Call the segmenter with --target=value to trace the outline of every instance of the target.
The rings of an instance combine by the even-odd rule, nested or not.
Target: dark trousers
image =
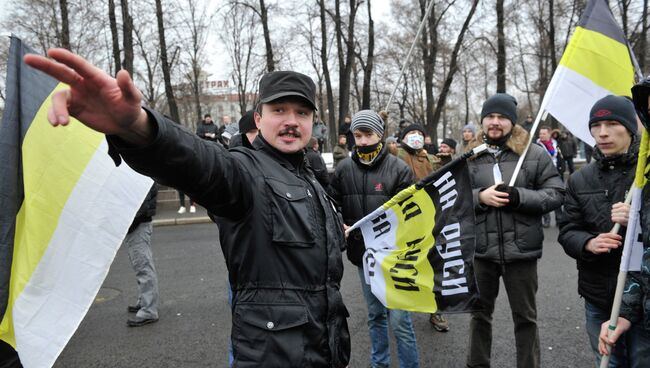
[[[492,340],[492,317],[499,288],[499,277],[503,279],[508,298],[513,320],[516,346],[517,368],[535,368],[540,366],[540,352],[538,328],[536,322],[537,313],[536,308],[536,293],[538,288],[537,267],[537,260],[513,262],[507,264],[503,267],[497,263],[475,259],[474,266],[483,311],[472,313],[471,317],[467,363],[467,367],[490,367],[490,363]]]

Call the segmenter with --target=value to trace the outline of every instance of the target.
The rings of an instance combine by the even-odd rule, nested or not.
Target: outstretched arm
[[[64,49],[53,48],[48,51],[49,59],[39,55],[31,54],[24,56],[24,62],[28,65],[37,69],[70,86],[70,88],[56,92],[52,98],[52,105],[48,112],[48,120],[53,126],[64,125],[68,124],[72,116],[91,128],[105,134],[116,135],[131,144],[138,145],[145,145],[153,139],[153,130],[146,113],[141,107],[141,95],[126,71],[122,70],[113,78],[83,58]]]

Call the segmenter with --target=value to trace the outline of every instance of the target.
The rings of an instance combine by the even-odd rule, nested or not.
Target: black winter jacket
[[[622,247],[605,254],[596,255],[585,249],[587,242],[601,233],[608,233],[614,225],[611,221],[611,208],[614,203],[623,202],[634,178],[638,149],[638,141],[627,154],[613,158],[605,158],[599,149],[595,149],[592,162],[570,176],[565,196],[564,208],[558,240],[567,254],[577,260],[578,276],[578,291],[580,295],[603,310],[611,310],[615,290],[622,251]],[[621,236],[625,237],[625,227],[618,232]]]
[[[219,226],[220,242],[228,269],[232,292],[232,337],[235,367],[345,367],[349,362],[350,342],[346,319],[348,315],[339,290],[343,269],[341,250],[344,241],[342,224],[332,203],[309,169],[305,167],[303,153],[292,155],[281,154],[259,137],[253,143],[253,149],[239,147],[228,151],[221,146],[205,141],[154,112],[148,111],[150,119],[155,121],[156,137],[148,147],[131,148],[115,137],[108,138],[132,168],[154,178],[157,182],[174,187],[186,193],[209,211]]]
[[[132,223],[129,228],[127,233],[131,233],[136,227],[142,223],[151,222],[153,217],[156,213],[157,198],[158,188],[155,182],[150,189],[141,206],[137,212]]]
[[[541,216],[561,206],[564,192],[564,185],[546,150],[537,144],[531,144],[515,184],[521,203],[515,208],[505,207],[499,208],[481,205],[479,201],[479,192],[495,184],[494,170],[497,163],[504,184],[509,183],[520,155],[524,150],[528,139],[528,134],[524,128],[515,125],[512,130],[512,134],[498,157],[487,151],[468,161],[473,192],[476,220],[476,249],[475,258],[503,264],[515,261],[533,260],[541,257],[544,237],[541,221]],[[471,150],[484,142],[480,133],[467,147]]]
[[[349,158],[342,160],[336,168],[335,174],[330,187],[330,192],[341,207],[344,223],[350,226],[386,202],[397,193],[411,185],[414,180],[412,170],[400,159],[390,154],[385,146],[370,166],[360,163],[356,152]],[[347,238],[347,255],[349,260],[358,267],[362,267],[362,257],[365,251],[365,245],[360,231],[352,231]]]

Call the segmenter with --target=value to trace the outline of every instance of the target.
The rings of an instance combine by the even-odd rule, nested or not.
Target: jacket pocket
[[[270,188],[271,194],[270,198],[272,230],[272,242],[289,246],[304,247],[312,247],[315,243],[314,232],[314,212],[312,203],[314,194],[309,189],[302,185],[298,184],[290,184],[271,178],[267,178],[267,184]]]
[[[544,236],[541,224],[541,216],[531,216],[520,213],[512,214],[514,225],[514,238],[513,240],[516,245],[518,250],[523,253],[533,251],[541,250]]]
[[[233,316],[233,328],[232,339],[234,350],[234,367],[302,367],[305,345],[304,328],[308,321],[308,315],[305,306],[298,304],[273,304],[243,303],[235,306]]]

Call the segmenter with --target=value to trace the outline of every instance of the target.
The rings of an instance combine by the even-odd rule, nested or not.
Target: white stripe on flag
[[[631,205],[628,222],[628,226],[626,232],[624,246],[620,266],[620,271],[640,271],[643,253],[643,244],[641,236],[640,211],[642,199],[641,197],[642,189],[635,187],[633,188]]]
[[[13,321],[15,330],[16,348],[25,367],[51,367],[84,317],[100,288],[118,249],[134,216],[152,184],[152,179],[136,173],[124,163],[117,167],[106,153],[107,145],[104,140],[93,156],[69,197],[64,207],[56,229],[48,246],[25,288],[16,300],[13,309]]]
[[[586,77],[560,64],[555,72],[547,90],[547,103],[545,109],[573,133],[572,134],[589,145],[593,146],[596,143],[590,133],[588,124],[589,118],[589,113],[594,103],[599,99],[612,93],[596,84]]]
[[[386,290],[386,284],[383,271],[381,266],[384,260],[385,256],[393,250],[397,249],[396,242],[397,229],[399,225],[399,221],[392,207],[384,211],[373,211],[378,215],[383,212],[386,218],[381,222],[390,224],[389,230],[376,237],[377,232],[374,228],[372,221],[368,221],[359,226],[364,239],[375,239],[372,249],[368,249],[368,243],[366,240],[366,251],[363,256],[363,264],[365,280],[366,284],[370,285],[372,292],[382,303],[385,307],[387,305]]]

